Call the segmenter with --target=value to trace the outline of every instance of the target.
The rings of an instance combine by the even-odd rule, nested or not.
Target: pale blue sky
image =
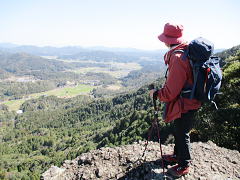
[[[163,44],[158,41],[157,36],[161,33],[166,22],[180,23],[185,27],[184,36],[189,41],[194,38],[201,36],[206,38],[213,42],[216,48],[229,48],[240,43],[240,0],[203,0],[199,1],[189,0],[96,0],[0,0],[0,42],[8,42],[20,44],[45,46],[43,45],[61,46],[70,45],[89,46],[130,47],[144,49],[155,49],[164,48]]]

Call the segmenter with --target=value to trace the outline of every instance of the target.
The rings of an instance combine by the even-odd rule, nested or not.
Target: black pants
[[[174,150],[174,154],[177,155],[178,161],[178,165],[184,167],[189,166],[190,160],[191,162],[190,147],[190,138],[189,133],[193,126],[195,122],[195,114],[196,110],[191,110],[186,113],[182,114],[182,117],[173,121],[174,131],[175,145]]]

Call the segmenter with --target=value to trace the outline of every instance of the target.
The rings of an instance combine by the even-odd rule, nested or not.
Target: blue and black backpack
[[[202,102],[212,102],[215,106],[217,110],[216,102],[215,104],[214,100],[216,94],[219,94],[219,90],[221,85],[222,75],[222,70],[221,70],[219,62],[220,62],[220,58],[215,56],[212,56],[214,48],[214,44],[209,41],[201,37],[190,42],[188,48],[183,52],[185,57],[187,56],[190,60],[191,66],[192,66],[194,81],[193,86],[190,88],[185,88],[183,89],[181,94],[183,97],[187,97],[191,99],[196,99]]]

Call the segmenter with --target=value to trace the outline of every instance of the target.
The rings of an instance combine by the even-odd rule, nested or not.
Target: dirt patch
[[[115,91],[121,89],[121,86],[117,85],[110,85],[106,87],[108,88],[106,89]]]

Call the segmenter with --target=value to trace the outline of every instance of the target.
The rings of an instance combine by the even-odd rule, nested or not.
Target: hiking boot
[[[189,173],[190,168],[189,166],[185,167],[182,167],[178,165],[174,166],[172,168],[168,169],[167,173],[171,175],[172,176],[176,177],[177,178],[185,175]]]
[[[178,162],[177,157],[176,155],[172,154],[170,155],[164,155],[162,156],[163,160],[169,163],[177,163]]]

